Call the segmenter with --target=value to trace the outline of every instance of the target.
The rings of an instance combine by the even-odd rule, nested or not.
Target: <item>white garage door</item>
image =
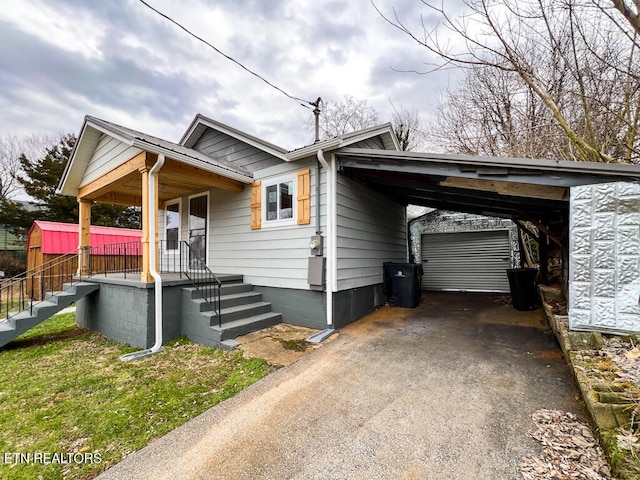
[[[506,270],[511,267],[509,234],[507,230],[454,233],[446,233],[426,234],[422,235],[422,257],[424,272],[422,283],[422,288],[426,290],[439,290],[493,292],[509,293],[509,286]]]

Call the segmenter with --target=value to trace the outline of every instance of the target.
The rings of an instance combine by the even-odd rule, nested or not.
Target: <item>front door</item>
[[[190,251],[189,258],[190,268],[195,269],[201,269],[204,263],[206,266],[207,256],[208,202],[208,194],[197,196],[189,198],[189,240]]]

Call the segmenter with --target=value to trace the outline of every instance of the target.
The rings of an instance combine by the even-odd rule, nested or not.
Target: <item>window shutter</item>
[[[261,182],[257,181],[251,184],[251,229],[261,229],[261,197],[262,199]]]
[[[298,205],[298,217],[297,224],[309,224],[311,215],[310,194],[310,169],[298,171],[298,193],[297,197]]]

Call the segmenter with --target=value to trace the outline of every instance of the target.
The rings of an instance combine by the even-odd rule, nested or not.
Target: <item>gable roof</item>
[[[250,183],[254,180],[251,173],[241,168],[219,160],[214,159],[202,153],[172,142],[165,140],[91,116],[86,116],[77,142],[61,177],[57,191],[62,194],[75,195],[82,180],[82,176],[102,136],[106,134],[130,146],[136,147],[154,154],[162,154],[189,165],[245,183]]]
[[[252,173],[243,168],[222,160],[216,159],[192,148],[208,127],[254,147],[285,162],[294,161],[314,155],[320,149],[328,151],[351,146],[378,136],[385,150],[399,150],[398,142],[391,125],[387,123],[314,143],[295,150],[289,151],[200,114],[198,113],[178,144],[88,115],[85,117],[79,137],[59,182],[57,192],[68,195],[76,195],[80,186],[87,168],[98,145],[103,136],[107,135],[130,147],[156,154],[162,154],[189,165],[247,184],[253,181]],[[116,161],[112,168],[119,166]]]
[[[198,113],[180,141],[181,145],[191,148],[195,145],[206,129],[210,128],[228,135],[236,139],[268,153],[284,161],[293,161],[315,155],[318,150],[330,151],[339,148],[347,147],[359,142],[379,136],[385,150],[401,150],[390,122],[380,125],[353,132],[346,133],[336,137],[320,141],[289,151],[205,116]]]
[[[215,130],[226,134],[236,139],[268,153],[276,157],[286,161],[286,156],[287,150],[265,141],[227,125],[212,119],[201,114],[197,114],[191,124],[186,131],[179,143],[188,148],[192,148],[207,128],[211,128]]]
[[[341,148],[345,148],[368,139],[380,136],[385,150],[400,150],[397,138],[390,123],[380,125],[357,131],[348,133],[335,137],[317,142],[289,152],[287,155],[287,161],[293,161],[313,155],[320,149],[324,151],[329,151]]]

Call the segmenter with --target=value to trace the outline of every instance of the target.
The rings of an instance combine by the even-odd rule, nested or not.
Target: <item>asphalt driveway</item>
[[[542,329],[542,311],[516,312],[499,297],[476,294],[429,294],[417,310],[385,307],[341,330],[339,335],[299,362],[280,370],[125,459],[98,478],[102,479],[381,479],[518,479],[518,461],[527,453],[538,453],[539,446],[525,434],[534,426],[529,416],[539,408],[558,409],[584,415],[575,385],[552,335]]]

